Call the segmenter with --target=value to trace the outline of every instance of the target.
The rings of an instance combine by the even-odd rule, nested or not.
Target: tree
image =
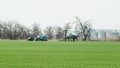
[[[12,39],[12,33],[13,23],[12,22],[9,22],[7,23],[6,24],[7,33],[6,31],[7,34],[7,38],[9,39]]]
[[[53,39],[54,35],[54,27],[50,26],[49,26],[45,28],[44,32],[46,35],[48,39]]]
[[[28,37],[29,33],[29,28],[25,27],[25,26],[14,21],[7,21],[9,22],[0,21],[0,38],[3,39],[26,39]]]
[[[84,41],[89,40],[92,27],[91,28],[91,23],[89,23],[89,21],[82,22],[79,18],[80,17],[75,17],[76,21],[73,22],[76,23],[76,27],[78,27],[79,31],[80,33],[81,31],[82,40]]]
[[[3,30],[2,26],[2,22],[0,20],[0,40],[2,37],[2,28]]]
[[[68,32],[71,28],[70,23],[66,23],[64,26],[64,37],[66,37]],[[66,39],[65,40],[66,42]]]
[[[34,23],[32,26],[32,31],[34,36],[37,36],[42,34],[40,26],[40,24]]]
[[[55,28],[55,35],[57,40],[59,40],[63,39],[64,33],[64,29],[63,31],[62,27],[58,26],[56,27]]]

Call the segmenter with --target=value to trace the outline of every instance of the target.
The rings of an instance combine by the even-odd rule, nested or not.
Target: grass
[[[19,41],[1,40],[0,41],[0,68],[120,68],[120,42],[37,42]]]

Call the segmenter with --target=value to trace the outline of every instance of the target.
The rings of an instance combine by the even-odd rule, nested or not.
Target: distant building
[[[91,33],[91,37],[90,35],[91,40],[118,40],[120,35],[120,30],[112,30],[106,29],[108,30],[102,29],[93,29]]]

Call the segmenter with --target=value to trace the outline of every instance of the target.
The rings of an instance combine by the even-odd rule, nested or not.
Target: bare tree
[[[6,27],[7,31],[7,35],[8,39],[12,39],[12,33],[13,23],[9,22],[5,25],[8,25]]]
[[[32,31],[34,36],[41,35],[42,33],[40,26],[40,24],[36,23],[35,22],[32,26]]]
[[[66,23],[64,26],[64,32],[65,36],[66,36],[68,32],[71,28],[70,23]]]
[[[79,18],[80,17],[75,17],[76,21],[73,22],[76,23],[76,27],[78,27],[80,32],[81,32],[82,40],[84,41],[89,40],[91,31],[92,28],[90,23],[89,22],[89,21],[82,22]]]
[[[3,39],[9,39],[10,35],[10,31],[11,27],[10,29],[10,23],[8,23],[1,21],[0,24],[0,35],[1,37],[0,38]]]
[[[25,39],[29,37],[30,33],[30,29],[24,26],[22,27],[23,31],[21,34],[21,39]]]
[[[62,40],[64,35],[64,31],[62,27],[58,26],[55,28],[55,35],[57,40]]]
[[[2,28],[3,30],[2,26],[2,22],[0,20],[0,40],[2,37]]]
[[[68,32],[71,28],[70,23],[66,23],[64,26],[64,37],[66,37]],[[66,39],[65,40],[66,42]]]
[[[0,22],[0,38],[3,39],[26,39],[28,37],[29,31],[28,30],[30,29],[26,27],[21,24],[20,24],[16,22],[12,22],[14,21],[10,22]]]
[[[7,39],[8,30],[7,25],[7,23],[5,22],[3,23],[2,24],[3,32],[2,37],[3,39]]]
[[[17,33],[17,39],[26,39],[27,37],[26,33],[27,35],[29,33],[28,28],[21,24],[16,24],[17,26],[17,30],[18,28]]]
[[[44,32],[46,35],[48,39],[53,39],[54,35],[54,27],[50,26],[49,26],[45,28]]]

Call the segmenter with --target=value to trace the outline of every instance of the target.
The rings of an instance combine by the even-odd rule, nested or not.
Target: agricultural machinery
[[[43,36],[32,37],[30,37],[26,40],[29,41],[47,41],[47,36],[42,35]]]
[[[68,41],[66,40],[71,41],[69,40],[73,41],[78,40],[78,36],[76,35],[71,35],[73,34],[66,36],[65,37],[65,41]]]

